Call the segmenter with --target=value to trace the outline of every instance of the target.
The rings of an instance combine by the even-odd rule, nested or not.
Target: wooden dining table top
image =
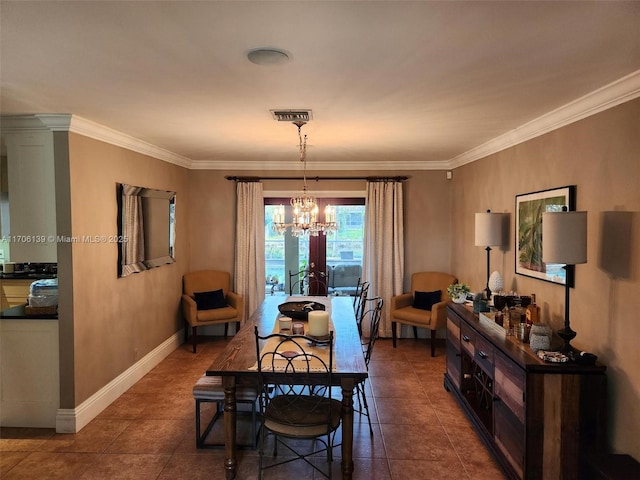
[[[367,377],[367,368],[364,361],[361,342],[356,323],[352,297],[347,296],[325,297],[302,296],[298,297],[269,296],[264,301],[244,324],[224,350],[207,369],[207,375],[232,376],[239,380],[243,377],[252,377],[258,374],[254,368],[257,360],[255,331],[254,326],[258,327],[259,335],[268,335],[274,331],[279,314],[278,305],[288,301],[305,300],[320,302],[330,302],[331,319],[334,332],[334,366],[333,379],[337,382],[344,378],[360,380]]]

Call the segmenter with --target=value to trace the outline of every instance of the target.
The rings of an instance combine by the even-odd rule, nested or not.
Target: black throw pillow
[[[441,297],[442,291],[438,289],[437,291],[425,292],[415,291],[414,298],[413,307],[418,309],[427,310],[431,310],[432,306],[437,303],[441,301]]]
[[[222,308],[227,307],[228,305],[225,299],[222,288],[218,290],[205,292],[194,292],[194,298],[197,305],[197,310],[206,310]]]

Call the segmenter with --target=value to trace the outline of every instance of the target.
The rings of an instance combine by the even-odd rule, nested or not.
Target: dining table
[[[361,340],[358,332],[352,298],[347,296],[322,297],[318,296],[269,296],[263,302],[241,327],[234,337],[206,371],[206,375],[221,376],[224,390],[224,412],[223,416],[225,445],[224,466],[227,480],[235,480],[237,467],[236,427],[237,417],[236,384],[259,384],[259,373],[255,367],[257,360],[255,329],[256,325],[261,336],[277,331],[276,321],[281,315],[277,306],[290,301],[305,301],[322,303],[330,314],[330,324],[334,334],[334,364],[332,378],[333,386],[340,387],[342,395],[342,405],[341,420],[342,425],[341,462],[342,479],[351,480],[354,468],[353,455],[353,430],[354,420],[353,397],[356,386],[367,378],[367,369],[363,357]]]

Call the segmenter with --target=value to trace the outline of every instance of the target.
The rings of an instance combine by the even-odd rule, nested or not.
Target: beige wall
[[[401,175],[409,177],[404,184],[405,210],[405,247],[408,253],[405,286],[409,289],[411,272],[425,270],[437,270],[450,271],[450,253],[451,199],[452,185],[443,171],[414,171],[392,172],[361,171],[355,172],[333,171],[313,171],[310,167],[307,177],[362,177],[380,175]],[[190,176],[191,219],[189,234],[192,254],[191,269],[220,268],[233,272],[234,262],[234,244],[227,240],[235,237],[235,182],[226,180],[226,176],[298,177],[302,173],[296,170],[284,172],[272,171],[217,171],[191,170]],[[308,180],[308,190],[319,196],[326,194],[352,196],[357,192],[366,194],[366,180]],[[264,192],[299,192],[302,188],[302,180],[264,180],[263,185]]]
[[[635,100],[455,170],[453,184],[453,270],[476,291],[486,284],[486,252],[480,247],[474,247],[474,213],[490,210],[510,213],[509,244],[502,249],[494,249],[491,254],[491,269],[501,271],[506,287],[522,294],[536,293],[543,319],[557,329],[561,327],[564,315],[564,287],[515,274],[514,242],[515,230],[515,195],[567,185],[577,185],[577,210],[588,211],[588,264],[576,265],[576,288],[571,290],[571,326],[577,333],[573,346],[595,353],[608,368],[610,442],[613,449],[640,458],[640,373],[640,349],[637,344],[640,332],[640,198],[640,100]],[[609,247],[602,253],[603,244]]]
[[[74,379],[73,396],[69,391],[61,392],[62,408],[72,408],[85,400],[182,328],[179,310],[182,275],[189,267],[188,218],[189,205],[188,186],[188,171],[183,168],[140,154],[79,135],[69,134],[70,221],[71,236],[115,236],[117,232],[116,183],[121,182],[151,188],[176,191],[176,263],[121,278],[117,276],[118,243],[72,243],[71,248],[72,264],[71,281],[73,286],[71,311],[61,312],[61,329],[67,333],[61,340],[61,349],[73,349],[74,357],[63,356],[61,370],[66,376],[73,372]],[[62,380],[62,385],[69,385],[69,381]]]

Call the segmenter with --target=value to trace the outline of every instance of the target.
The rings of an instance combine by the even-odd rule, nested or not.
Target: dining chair
[[[310,264],[310,268],[306,268],[297,272],[293,272],[289,269],[289,295],[303,295],[326,296],[328,295],[329,278],[330,275],[328,271],[322,271],[314,268],[314,264]]]
[[[363,283],[360,277],[358,279],[353,297],[353,304],[354,312],[358,310],[356,306],[359,299],[361,290]]]
[[[361,325],[368,327],[368,331],[361,333],[361,341],[365,363],[368,369],[369,364],[373,351],[374,345],[378,337],[379,326],[384,302],[381,297],[363,298],[362,317],[362,321]],[[373,436],[373,432],[365,389],[366,379],[356,385],[356,394],[358,402],[358,409],[353,409],[362,415],[367,417],[371,436]]]
[[[365,281],[361,284],[359,294],[357,299],[355,302],[355,314],[358,331],[360,336],[362,336],[362,321],[364,313],[365,303],[365,299],[367,299],[370,285],[370,283]]]
[[[334,446],[335,433],[341,422],[342,402],[332,397],[331,391],[333,364],[333,332],[330,332],[328,339],[322,341],[301,335],[272,334],[261,337],[255,326],[257,365],[260,379],[259,408],[262,424],[259,442],[259,468],[258,479],[262,478],[263,470],[297,460],[302,460],[326,477],[331,478],[332,451]],[[274,436],[273,455],[274,463],[263,465],[266,435]],[[299,443],[290,440],[314,439],[311,453],[301,453],[295,449]],[[327,466],[326,472],[308,458],[326,452]],[[288,449],[295,456],[287,456],[276,462],[279,444]],[[321,444],[321,448],[316,448],[316,441]]]

